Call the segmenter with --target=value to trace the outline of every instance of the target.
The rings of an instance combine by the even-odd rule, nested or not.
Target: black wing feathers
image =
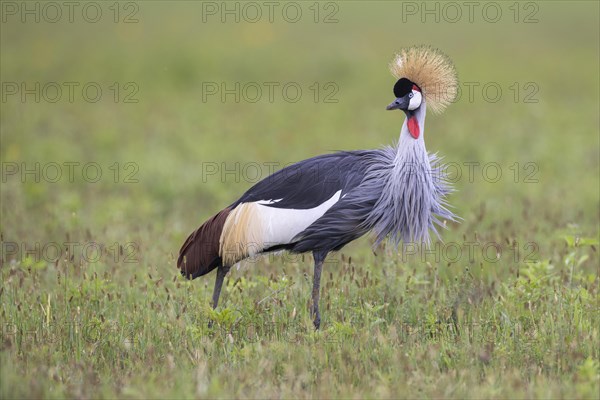
[[[361,159],[362,151],[342,152],[319,156],[298,162],[280,170],[259,182],[247,191],[239,200],[232,204],[232,209],[240,203],[273,200],[280,200],[268,205],[271,207],[295,209],[308,209],[316,207],[332,197],[337,191],[342,190],[342,195],[346,192],[359,184],[363,177],[365,168],[363,164],[355,161]]]

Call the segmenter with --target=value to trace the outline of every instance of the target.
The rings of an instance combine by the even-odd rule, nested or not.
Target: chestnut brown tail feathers
[[[221,259],[219,252],[219,242],[225,221],[230,212],[230,208],[225,208],[204,223],[186,239],[180,250],[177,265],[180,270],[182,275],[189,279],[194,279],[200,276],[207,274],[220,265]]]

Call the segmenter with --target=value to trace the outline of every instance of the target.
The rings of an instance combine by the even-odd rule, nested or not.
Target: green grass
[[[508,3],[501,3],[505,17],[498,24],[462,20],[456,24],[411,18],[402,22],[402,2],[340,3],[335,24],[313,23],[308,3],[301,3],[307,17],[296,23],[220,23],[218,18],[202,23],[201,6],[192,2],[139,2],[138,24],[114,24],[108,7],[101,22],[22,23],[12,18],[1,24],[1,82],[98,82],[105,92],[100,102],[34,101],[13,96],[2,102],[0,123],[2,259],[0,369],[0,398],[204,398],[208,397],[431,398],[598,398],[600,389],[599,224],[599,5],[595,2],[539,2],[536,24],[513,23]],[[471,102],[465,94],[441,116],[429,115],[425,133],[428,148],[462,167],[450,201],[464,221],[450,226],[432,253],[403,256],[387,245],[372,251],[370,238],[362,238],[327,259],[322,280],[322,330],[314,332],[307,307],[313,275],[311,256],[270,256],[246,262],[229,273],[217,312],[209,308],[214,274],[189,282],[182,279],[174,266],[178,250],[188,233],[251,186],[248,176],[219,175],[225,170],[259,165],[264,176],[270,168],[332,150],[374,148],[397,140],[402,114],[383,111],[393,95],[387,65],[397,48],[426,42],[442,49],[454,59],[462,83],[496,83],[504,90],[498,102],[486,102],[479,90]],[[297,103],[285,102],[278,91],[273,102],[202,101],[202,82],[299,83],[304,94]],[[83,179],[78,168],[72,183],[64,175],[55,183],[5,174],[7,166],[31,167],[39,165],[96,162],[104,173],[97,183]],[[138,103],[114,102],[109,86],[118,81],[123,101],[126,82],[136,82]],[[312,83],[337,85],[336,103],[313,102]],[[496,183],[482,175],[482,166],[497,163],[503,174]],[[71,241],[76,249],[55,259],[53,250]],[[524,102],[534,83],[536,104]],[[470,180],[466,163],[478,162]],[[520,91],[516,102],[511,87],[517,81]],[[90,243],[103,244],[99,255]],[[124,182],[131,171],[136,182]],[[219,173],[206,175],[214,165]]]

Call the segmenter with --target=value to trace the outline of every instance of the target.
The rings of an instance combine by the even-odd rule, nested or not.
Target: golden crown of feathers
[[[436,113],[440,113],[451,103],[455,100],[458,90],[458,81],[455,68],[450,58],[439,50],[430,46],[421,45],[402,49],[395,57],[390,64],[390,71],[397,79],[406,78],[415,83],[420,87],[425,98],[427,105]]]

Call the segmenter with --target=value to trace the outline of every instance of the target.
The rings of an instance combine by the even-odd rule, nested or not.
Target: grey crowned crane
[[[455,99],[458,85],[454,67],[450,59],[438,50],[426,45],[402,49],[390,64],[391,73],[398,79],[393,88],[396,99],[387,106],[387,110],[401,110],[406,115],[397,145],[376,150],[347,151],[317,156],[294,164],[280,170],[254,185],[236,201],[209,219],[189,236],[181,248],[177,263],[182,274],[189,279],[195,279],[217,269],[212,306],[217,307],[224,278],[233,265],[246,258],[262,253],[285,250],[295,253],[312,252],[314,259],[314,274],[311,311],[315,328],[320,326],[319,300],[322,265],[328,253],[339,250],[348,243],[372,231],[378,244],[387,237],[397,246],[401,242],[429,243],[429,230],[438,235],[437,226],[444,226],[445,220],[457,220],[447,206],[445,197],[451,190],[442,173],[443,166],[435,154],[428,154],[424,140],[425,117],[427,108],[439,113]]]

